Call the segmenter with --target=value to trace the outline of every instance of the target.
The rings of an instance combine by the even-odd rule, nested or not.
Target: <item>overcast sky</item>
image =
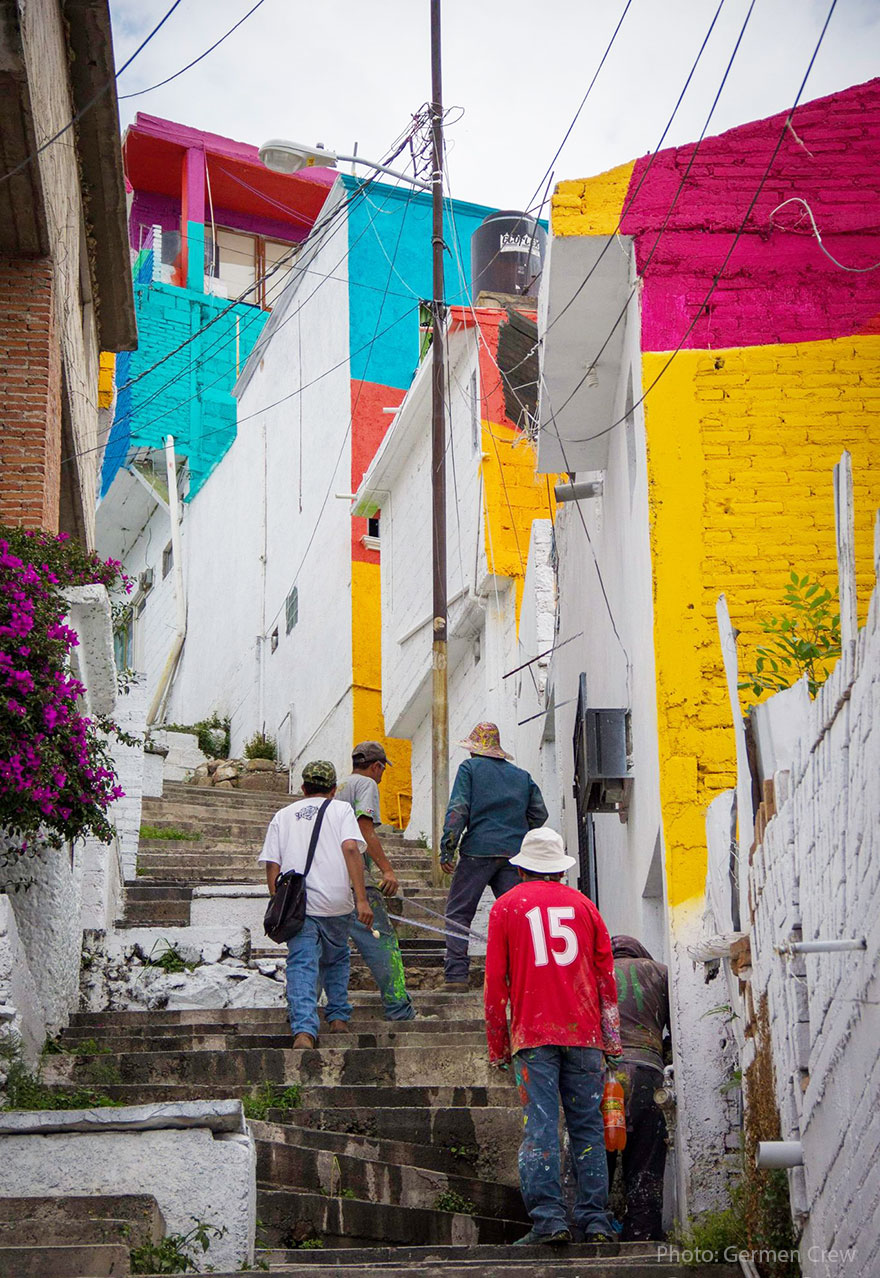
[[[320,4],[267,0],[217,51],[169,85],[119,103],[124,127],[138,110],[256,144],[274,135],[337,149],[379,159],[430,95],[429,0],[325,0]],[[584,95],[626,0],[443,0],[444,102],[465,112],[448,126],[450,187],[455,197],[508,208],[524,208],[532,198]],[[555,181],[589,176],[655,149],[718,5],[718,0],[633,0],[616,42],[555,168]],[[831,0],[758,0],[710,129],[711,134],[791,106]],[[251,8],[255,0],[184,0],[118,83],[120,96],[147,88],[196,58]],[[839,0],[803,98],[807,100],[880,75],[880,0]],[[665,145],[687,142],[699,135],[747,10],[749,0],[723,0],[720,17]],[[111,0],[117,67],[121,65],[169,6],[169,0]]]

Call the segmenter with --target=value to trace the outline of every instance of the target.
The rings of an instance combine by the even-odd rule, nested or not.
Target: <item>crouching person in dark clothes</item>
[[[622,1153],[622,1171],[626,1205],[622,1237],[624,1241],[663,1240],[662,1205],[666,1149],[666,1123],[662,1112],[654,1100],[654,1092],[663,1079],[664,1038],[669,1032],[668,968],[654,961],[645,947],[633,937],[621,935],[612,938],[623,1056],[617,1070],[624,1089],[626,1113],[626,1145]],[[618,1153],[608,1152],[609,1184],[613,1179]]]

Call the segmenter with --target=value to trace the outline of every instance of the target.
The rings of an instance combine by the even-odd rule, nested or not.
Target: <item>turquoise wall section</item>
[[[136,273],[135,298],[139,339],[138,350],[119,359],[116,376],[118,391],[116,410],[102,470],[102,495],[107,491],[119,467],[124,463],[130,447],[160,448],[169,432],[175,437],[176,452],[189,458],[190,482],[188,500],[194,496],[235,437],[236,403],[231,393],[239,369],[243,366],[267,320],[268,313],[256,307],[239,304],[181,350],[129,388],[125,385],[190,337],[228,306],[228,301],[199,292],[161,283],[139,283]]]
[[[349,265],[351,378],[401,388],[408,387],[418,365],[419,340],[418,301],[432,296],[432,214],[430,194],[375,183],[353,201],[349,211]],[[467,304],[470,299],[470,237],[492,208],[458,201],[445,202],[445,238],[448,248],[445,257],[446,302],[451,305]],[[358,179],[342,176],[349,194],[361,184]]]

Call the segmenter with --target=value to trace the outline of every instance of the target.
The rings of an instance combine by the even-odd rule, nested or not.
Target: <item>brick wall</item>
[[[753,900],[751,1002],[756,1009],[766,996],[782,1138],[803,1142],[805,1166],[790,1173],[793,1205],[805,1225],[800,1252],[814,1278],[870,1278],[880,1268],[880,1242],[875,1219],[880,1181],[880,1060],[876,1046],[880,1040],[880,967],[880,919],[875,908],[880,872],[880,600],[876,592],[853,659],[842,659],[810,709],[808,727],[796,750],[790,777],[790,795],[756,847],[750,871],[750,893]],[[804,940],[866,937],[867,952],[812,955],[784,961],[774,948],[800,932]],[[833,1259],[820,1253],[855,1247],[854,1257]]]
[[[60,493],[61,419],[61,360],[53,309],[53,267],[50,259],[24,259],[0,257],[0,359],[4,372],[4,392],[0,413],[0,521],[57,531]]]

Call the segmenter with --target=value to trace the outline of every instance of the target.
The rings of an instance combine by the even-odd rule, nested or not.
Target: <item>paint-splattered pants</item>
[[[367,894],[374,913],[372,930],[360,923],[355,912],[350,916],[349,933],[352,941],[364,959],[379,990],[384,1006],[385,1020],[410,1020],[415,1017],[415,1011],[405,985],[405,974],[397,934],[387,914],[381,892],[373,887],[367,887]],[[380,933],[378,937],[372,935],[373,928]]]
[[[667,1130],[663,1113],[654,1101],[654,1092],[662,1078],[662,1072],[647,1065],[625,1062],[623,1068],[627,1077],[625,1093],[627,1141],[622,1154],[622,1168],[626,1205],[622,1237],[624,1241],[663,1240],[662,1216],[663,1186],[667,1146],[666,1141]],[[617,1153],[608,1153],[609,1179],[613,1180]]]
[[[549,1234],[568,1227],[561,1185],[559,1134],[559,1104],[561,1100],[569,1136],[577,1182],[577,1195],[573,1213],[575,1225],[584,1233],[613,1232],[608,1208],[608,1177],[600,1103],[604,1084],[603,1052],[595,1048],[547,1045],[522,1050],[512,1057],[523,1110],[524,1132],[519,1154],[519,1168],[522,1196],[536,1232]]]

